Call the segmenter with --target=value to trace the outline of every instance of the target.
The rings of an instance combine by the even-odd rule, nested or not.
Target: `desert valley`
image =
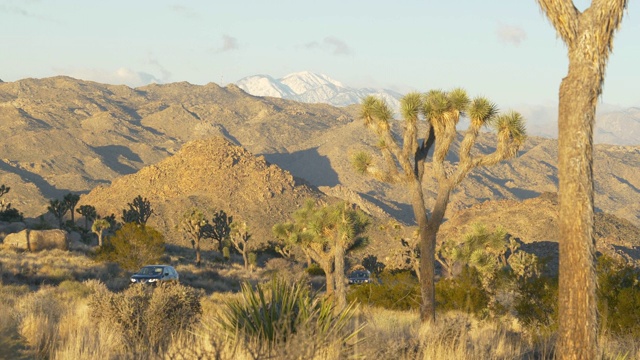
[[[338,341],[348,356],[412,358],[427,351],[485,358],[544,358],[552,352],[545,347],[556,324],[525,312],[516,306],[524,290],[516,285],[533,275],[519,274],[511,264],[512,280],[505,278],[507,269],[484,274],[479,289],[504,289],[490,294],[484,310],[474,307],[468,293],[458,307],[451,305],[454,321],[440,326],[428,343],[411,340],[420,329],[410,312],[392,312],[417,309],[419,292],[406,243],[412,241],[416,227],[409,192],[400,184],[387,184],[357,173],[351,161],[360,150],[376,154],[379,143],[374,133],[364,127],[359,104],[337,107],[325,104],[251,95],[236,85],[193,85],[185,82],[129,88],[60,76],[0,83],[0,183],[11,188],[1,199],[24,214],[23,227],[4,222],[1,239],[26,227],[35,230],[59,228],[51,203],[70,194],[80,195],[75,207],[93,206],[100,218],[114,214],[116,221],[138,195],[154,208],[147,225],[160,232],[166,247],[161,260],[176,267],[183,285],[204,301],[184,300],[187,307],[173,310],[211,321],[194,321],[174,332],[160,320],[152,320],[173,340],[164,342],[144,334],[149,329],[127,329],[127,319],[117,320],[123,332],[142,339],[136,345],[121,339],[105,344],[108,321],[96,320],[95,304],[108,298],[126,308],[134,296],[146,297],[150,304],[163,301],[148,294],[135,294],[127,286],[131,271],[111,258],[100,257],[97,238],[85,218],[77,213],[67,232],[76,234],[69,251],[55,250],[32,252],[3,244],[0,253],[0,299],[14,310],[0,312],[0,345],[8,358],[158,358],[260,358],[273,356],[274,347],[264,348],[256,338],[234,339],[234,346],[225,343],[229,337],[207,334],[206,327],[221,326],[213,311],[248,292],[241,284],[266,282],[275,274],[309,282],[322,292],[325,272],[298,253],[287,261],[278,250],[278,238],[273,226],[288,222],[310,199],[320,204],[349,203],[368,216],[367,245],[346,255],[347,271],[378,263],[380,284],[366,284],[405,294],[395,299],[365,301],[364,287],[349,287],[349,300],[362,304],[349,324],[328,324],[350,332],[343,338],[327,338],[309,357],[331,357]],[[529,135],[515,158],[472,171],[453,192],[438,239],[442,257],[446,247],[465,243],[468,234],[503,234],[500,256],[508,258],[533,254],[548,277],[557,276],[558,249],[557,166],[557,140]],[[618,145],[596,144],[594,166],[596,219],[595,236],[598,253],[616,264],[601,271],[614,271],[618,265],[638,275],[640,251],[640,144],[632,144],[630,135]],[[197,267],[191,239],[181,226],[185,214],[196,207],[209,218],[220,209],[250,229],[253,258],[250,268],[233,246],[225,253],[214,241],[202,239],[203,264]],[[480,133],[472,154],[487,154],[495,151],[496,135],[488,127]],[[275,347],[282,358],[293,358],[304,346],[301,337]],[[437,193],[437,182],[427,170],[423,184],[427,207],[432,209]],[[513,330],[486,324],[482,319],[503,317],[516,324]],[[457,287],[441,280],[447,304],[453,304]],[[463,127],[446,162],[456,165]],[[65,318],[86,331],[81,335],[61,326]],[[81,315],[64,306],[64,296],[73,296]],[[442,333],[462,331],[456,326],[471,327],[476,331],[445,338]],[[640,353],[621,342],[607,351]],[[553,282],[541,284],[544,294],[553,292]],[[118,312],[105,306],[99,310],[118,318]],[[387,348],[368,348],[373,341],[388,344]],[[398,133],[403,132],[401,121],[389,125]],[[622,326],[615,334],[640,331]],[[541,298],[533,307],[547,305],[550,300]],[[92,345],[80,350],[81,338]],[[372,324],[357,331],[359,321]],[[197,341],[189,337],[189,330],[199,335]],[[553,309],[541,315],[551,320]],[[456,257],[454,269],[465,262]],[[495,344],[484,350],[483,340]],[[520,333],[521,343],[509,338]],[[505,348],[498,351],[495,342],[502,342]],[[100,334],[87,330],[98,325]],[[442,265],[440,276],[449,278]],[[398,327],[392,335],[386,327]],[[47,310],[46,301],[56,305]]]

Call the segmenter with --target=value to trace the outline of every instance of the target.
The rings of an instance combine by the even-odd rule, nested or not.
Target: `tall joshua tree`
[[[419,229],[420,273],[421,293],[422,297],[421,316],[422,321],[435,321],[435,260],[436,238],[453,190],[474,168],[493,165],[500,161],[514,157],[526,138],[524,122],[520,114],[513,112],[498,116],[497,106],[484,98],[479,97],[471,101],[463,89],[456,89],[449,92],[434,90],[425,95],[410,92],[401,99],[401,113],[404,119],[404,130],[401,138],[395,137],[392,131],[393,112],[383,100],[370,96],[363,100],[360,117],[379,137],[379,147],[385,163],[383,169],[375,166],[369,154],[359,153],[354,156],[353,163],[357,171],[369,174],[382,181],[403,184],[411,194],[413,211]],[[487,155],[472,154],[471,150],[477,139],[480,129],[486,125],[492,125],[497,131],[497,144],[494,152]],[[464,113],[470,118],[470,126],[465,132],[459,147],[457,164],[449,164],[446,160],[457,134],[456,126]],[[426,169],[431,171],[437,185],[435,203],[428,217],[422,186]],[[434,150],[429,168],[425,167],[427,156],[433,146]],[[421,119],[425,120],[425,126],[421,126]],[[419,131],[423,131],[423,138],[419,137]]]
[[[628,0],[592,0],[589,8],[581,12],[575,7],[572,0],[536,0],[567,47],[569,63],[568,73],[561,83],[559,93],[558,140],[560,260],[559,267],[559,335],[558,352],[561,358],[572,359],[596,358],[597,351],[596,336],[596,286],[594,266],[595,241],[593,235],[593,129],[597,99],[601,94],[608,57],[612,50],[614,35],[621,23]]]

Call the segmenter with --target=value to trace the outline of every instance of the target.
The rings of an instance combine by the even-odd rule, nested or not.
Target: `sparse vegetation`
[[[435,321],[435,264],[436,238],[453,190],[474,168],[494,165],[503,160],[513,158],[522,146],[526,137],[524,118],[514,111],[499,116],[497,106],[481,96],[471,101],[463,89],[455,89],[449,92],[434,89],[425,94],[410,93],[401,98],[401,113],[404,119],[404,131],[402,135],[394,135],[392,126],[393,112],[384,100],[369,96],[363,99],[360,116],[364,122],[379,138],[378,146],[386,163],[380,168],[374,164],[371,156],[359,153],[352,158],[355,170],[384,182],[403,184],[412,197],[412,207],[418,228],[420,263],[419,269],[423,304],[421,308],[422,320]],[[474,155],[471,151],[477,140],[481,128],[491,124],[498,132],[495,151],[486,155]],[[461,141],[456,155],[460,159],[455,165],[446,160],[457,134],[456,127],[461,117],[466,114],[469,118],[470,124]],[[434,207],[428,216],[422,185],[428,170],[437,183]],[[425,166],[428,153],[434,147],[429,169]]]
[[[138,225],[137,223],[131,222],[123,225],[113,236],[109,238],[109,242],[99,249],[97,253],[97,258],[103,260],[115,262],[125,269],[131,271],[136,270],[145,265],[159,263],[165,249],[164,238],[161,233],[149,226]]]
[[[124,223],[134,223],[143,225],[146,224],[151,215],[154,213],[149,200],[147,198],[143,198],[139,194],[132,202],[127,204],[129,208],[122,210],[122,216],[121,218]]]
[[[24,217],[22,213],[18,210],[11,207],[11,203],[6,201],[7,200],[3,198],[0,202],[0,221],[11,222],[23,221]],[[10,187],[8,187],[3,184],[0,187],[0,197],[2,197],[10,191]]]

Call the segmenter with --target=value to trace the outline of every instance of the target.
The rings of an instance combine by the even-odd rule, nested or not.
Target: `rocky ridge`
[[[222,137],[214,137],[204,140],[195,140],[186,144],[179,152],[155,164],[145,167],[136,173],[115,179],[110,186],[98,186],[86,195],[82,196],[80,204],[93,204],[100,214],[115,214],[118,218],[131,200],[139,195],[148,199],[155,210],[148,223],[165,233],[168,242],[187,246],[184,236],[178,229],[179,222],[186,211],[193,207],[198,208],[212,216],[214,211],[223,210],[233,216],[235,222],[246,221],[257,242],[264,242],[271,239],[271,228],[275,223],[286,221],[292,212],[302,205],[306,199],[316,199],[325,198],[324,194],[296,181],[292,175],[266,162],[263,158],[254,156],[243,148]]]
[[[381,183],[354,173],[350,163],[351,156],[360,149],[376,154],[377,138],[357,120],[357,106],[338,108],[322,104],[305,104],[282,99],[253,97],[233,84],[223,88],[215,84],[200,86],[183,83],[147,86],[134,89],[78,80],[66,77],[30,79],[0,84],[0,133],[4,137],[0,152],[0,182],[13,188],[5,198],[28,216],[35,217],[45,213],[48,199],[61,197],[67,192],[86,193],[97,186],[107,186],[120,176],[133,174],[174,154],[186,143],[192,140],[221,136],[274,164],[327,193],[356,201],[367,200],[373,213],[386,214],[409,225],[413,223],[409,196],[402,186]],[[452,195],[448,219],[457,211],[490,200],[526,200],[557,189],[557,141],[530,136],[517,158],[490,168],[473,171]],[[596,208],[640,225],[640,146],[597,145],[594,167]],[[474,152],[492,152],[496,137],[489,133],[482,133]],[[432,202],[435,194],[435,182],[426,178],[425,191],[428,202]],[[448,161],[457,162],[454,155]]]

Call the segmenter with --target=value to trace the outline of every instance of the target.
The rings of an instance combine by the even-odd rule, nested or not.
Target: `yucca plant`
[[[242,284],[242,298],[229,301],[216,319],[217,324],[235,340],[266,344],[270,348],[279,343],[286,342],[293,334],[300,333],[313,337],[315,344],[327,344],[337,339],[341,343],[345,343],[355,336],[362,328],[348,329],[354,310],[353,304],[336,314],[333,302],[316,296],[303,281],[291,283],[279,278],[274,278],[268,283],[253,287],[248,283]]]

